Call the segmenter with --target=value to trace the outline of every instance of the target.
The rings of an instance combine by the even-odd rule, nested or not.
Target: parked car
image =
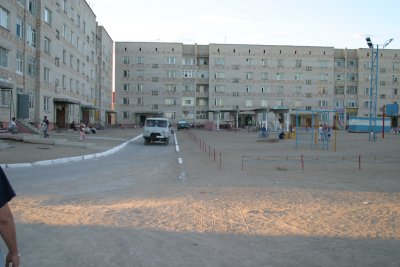
[[[168,119],[164,118],[147,118],[145,121],[144,128],[143,132],[144,144],[147,145],[150,143],[153,143],[157,141],[162,142],[166,145],[170,144],[169,143],[169,140],[171,136],[171,132],[170,123]]]
[[[179,120],[178,123],[178,127],[177,125],[178,130],[183,129],[189,129],[190,127],[189,123],[185,120]]]

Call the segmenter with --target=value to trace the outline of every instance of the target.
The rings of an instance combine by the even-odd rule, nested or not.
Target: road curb
[[[142,134],[139,135],[121,144],[106,151],[98,153],[79,156],[49,160],[38,161],[31,163],[22,163],[4,164],[0,164],[0,165],[3,169],[6,168],[23,168],[35,166],[46,166],[54,164],[60,164],[79,161],[84,160],[88,160],[107,156],[112,154],[120,150],[130,143],[133,142],[142,137]]]

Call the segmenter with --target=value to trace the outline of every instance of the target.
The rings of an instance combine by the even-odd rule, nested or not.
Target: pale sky
[[[333,0],[329,1],[325,0],[87,0],[97,17],[97,21],[104,27],[115,42],[131,41],[136,42],[175,42],[187,44],[206,44],[213,43],[312,46],[332,46],[336,48],[367,48],[365,37],[370,36],[374,44],[383,45],[390,37],[395,39],[386,49],[400,49],[400,0]]]

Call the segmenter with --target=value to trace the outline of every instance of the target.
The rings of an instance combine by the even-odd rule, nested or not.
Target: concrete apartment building
[[[0,121],[9,121],[10,116],[17,117],[18,121],[37,127],[45,116],[49,118],[52,127],[66,128],[72,121],[78,122],[81,118],[87,123],[105,123],[107,114],[111,110],[113,46],[113,41],[103,27],[98,26],[95,15],[86,1],[82,0],[73,1],[65,0],[46,1],[42,0],[0,0],[0,86]]]
[[[252,124],[265,123],[272,128],[295,126],[297,114],[299,126],[311,125],[311,111],[324,110],[319,119],[332,125],[338,123],[338,127],[344,128],[349,116],[369,116],[369,98],[371,55],[371,49],[336,49],[330,47],[282,46],[230,44],[188,45],[176,43],[117,42],[115,46],[116,65],[115,104],[118,123],[125,125],[140,125],[147,116],[164,116],[176,121],[183,118],[191,122],[218,127],[226,125],[237,127]],[[400,61],[400,50],[387,50],[380,50],[379,97],[377,105],[381,109],[385,104],[398,103],[398,81]],[[397,127],[397,117],[392,117],[392,124]]]

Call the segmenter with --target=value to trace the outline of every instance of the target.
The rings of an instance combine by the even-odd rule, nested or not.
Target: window
[[[337,100],[335,103],[335,107],[342,108],[344,107],[344,100]]]
[[[278,59],[277,62],[277,66],[279,67],[283,67],[283,59]]]
[[[325,100],[319,100],[318,102],[318,106],[321,107],[327,107],[328,105],[327,101]]]
[[[43,110],[46,111],[50,111],[50,97],[48,97],[44,96],[43,101],[44,101],[43,106]]]
[[[16,35],[18,38],[23,39],[24,37],[24,22],[21,18],[17,18],[16,23]]]
[[[18,50],[17,49],[16,60],[16,71],[18,74],[22,74],[23,72],[23,52],[22,52]]]
[[[143,78],[144,76],[144,71],[142,70],[138,70],[137,73],[137,77],[139,78]],[[129,71],[128,72],[129,74]]]
[[[33,27],[29,25],[28,28],[28,44],[34,47],[36,47],[36,31]]]
[[[329,62],[325,60],[320,60],[319,63],[321,68],[327,68],[329,64]]]
[[[62,85],[63,89],[66,89],[66,77],[64,74],[62,77]]]
[[[380,94],[380,99],[385,99],[386,97],[386,95],[384,94]]]
[[[323,81],[328,81],[328,79],[329,75],[327,74],[321,74],[320,76],[320,80]]]
[[[334,91],[335,94],[340,95],[344,95],[344,86],[335,86]]]
[[[301,95],[301,93],[302,87],[300,86],[296,86],[295,89],[295,94],[297,95]]]
[[[73,68],[73,56],[71,53],[70,58],[70,67]]]
[[[312,96],[312,94],[310,93],[305,93],[305,97],[307,98],[311,98]]]
[[[222,99],[214,99],[214,106],[222,106],[223,105],[222,102],[223,104]]]
[[[123,77],[126,77],[124,78],[129,77],[129,70],[123,70]]]
[[[176,104],[176,99],[172,99],[166,98],[165,101],[165,105],[170,106],[175,106]]]
[[[0,7],[0,26],[8,30],[9,28],[9,22],[10,16],[9,11],[5,9],[2,7]]]
[[[336,77],[336,81],[340,81],[344,80],[344,75],[341,74],[337,74]]]
[[[123,104],[125,105],[129,105],[129,98],[123,98]]]
[[[249,99],[245,100],[245,103],[246,107],[252,107],[253,105],[253,100],[247,100]]]
[[[357,107],[357,101],[355,100],[351,100],[347,101],[347,107]]]
[[[261,107],[267,107],[268,105],[268,100],[261,100]]]
[[[44,15],[44,21],[49,24],[51,25],[52,15],[51,11],[47,8],[45,8]]]
[[[328,94],[328,89],[325,87],[321,87],[319,88],[318,89],[318,93],[324,95]]]
[[[66,56],[67,58],[66,54],[67,54],[66,50],[63,50],[63,64],[66,64]]]
[[[295,65],[295,67],[300,68],[302,64],[302,60],[296,60]]]
[[[123,112],[122,113],[123,119],[129,119],[129,112],[125,111]]]
[[[297,81],[301,81],[302,79],[302,74],[301,73],[297,73],[297,75],[296,73],[294,79]]]
[[[253,78],[253,73],[251,72],[247,72],[246,75],[246,79],[248,80],[252,80]]]
[[[56,39],[60,40],[60,34],[59,30],[56,30]]]
[[[372,102],[368,100],[367,100],[363,102],[363,108],[368,108],[372,106],[371,104]]]
[[[130,88],[129,84],[123,84],[123,91],[129,91],[129,86]]]
[[[172,84],[168,84],[164,86],[166,87],[165,88],[166,92],[176,92],[176,85]]]
[[[46,67],[44,67],[44,77],[43,77],[45,82],[50,82],[50,69]]]
[[[357,94],[357,90],[358,92],[357,87],[358,86],[348,86],[347,89],[347,93],[350,94]]]
[[[394,88],[393,90],[392,88],[392,94],[393,96],[397,96],[398,94],[398,89]]]
[[[152,95],[155,96],[159,95],[158,94],[158,91],[152,91]]]
[[[226,65],[225,64],[225,59],[223,58],[215,58],[215,65],[220,66]]]
[[[152,64],[152,68],[158,68],[158,64]]]
[[[195,76],[195,71],[193,70],[184,70],[183,73],[183,77],[186,78],[194,78]]]
[[[268,66],[268,62],[267,59],[262,59],[262,66],[265,66],[263,67]]]
[[[222,85],[216,85],[215,88],[215,92],[217,93],[221,93],[225,91],[224,86]]]
[[[174,70],[170,70],[166,72],[166,78],[170,78],[171,79],[176,78],[176,71]]]
[[[175,119],[176,117],[176,112],[164,112],[164,116],[169,119]]]
[[[347,80],[349,81],[356,82],[357,80],[358,75],[354,73],[351,73],[347,74]]]
[[[187,84],[183,85],[184,87],[184,91],[189,92],[193,92],[195,87],[195,85],[193,84]]]
[[[253,86],[247,86],[246,88],[246,92],[249,93],[253,93]]]
[[[144,57],[140,56],[138,56],[137,59],[137,64],[144,64]]]
[[[35,107],[35,93],[31,91],[29,93],[28,91],[29,99],[29,107],[30,109],[34,109]]]
[[[266,72],[262,73],[262,80],[268,80],[268,74],[269,73]]]
[[[151,107],[151,109],[156,110],[158,109],[158,105],[156,104],[152,104]]]
[[[138,98],[137,101],[138,106],[139,105],[143,105],[144,103],[143,98]]]
[[[215,75],[215,79],[224,79],[225,77],[224,72],[216,72]]]
[[[29,0],[28,5],[28,9],[30,14],[32,15],[36,15],[36,0]]]
[[[44,52],[48,54],[50,54],[51,46],[51,40],[49,38],[45,37],[44,40]]]
[[[129,64],[129,57],[125,56],[123,58],[123,64]]]
[[[169,65],[173,65],[176,64],[176,57],[166,57],[165,60],[165,64]]]
[[[312,84],[312,80],[306,80],[306,84],[308,85]]]
[[[138,92],[142,92],[143,90],[144,85],[142,84],[138,84],[137,86],[137,90]]]
[[[182,59],[182,64],[185,65],[194,65],[194,60],[195,62],[194,58],[186,58]]]
[[[32,57],[29,57],[28,60],[28,69],[27,74],[30,76],[36,76],[36,59]]]
[[[199,71],[198,74],[198,78],[204,79],[208,79],[209,77],[209,72],[207,71]]]
[[[312,71],[312,67],[306,67],[306,71]]]
[[[282,80],[283,78],[283,74],[281,73],[276,73],[276,80]]]
[[[254,59],[252,58],[247,58],[246,61],[246,65],[249,66],[253,66],[254,64]]]
[[[8,56],[9,50],[6,49],[2,47],[0,47],[0,66],[3,67],[7,68],[8,66]]]

